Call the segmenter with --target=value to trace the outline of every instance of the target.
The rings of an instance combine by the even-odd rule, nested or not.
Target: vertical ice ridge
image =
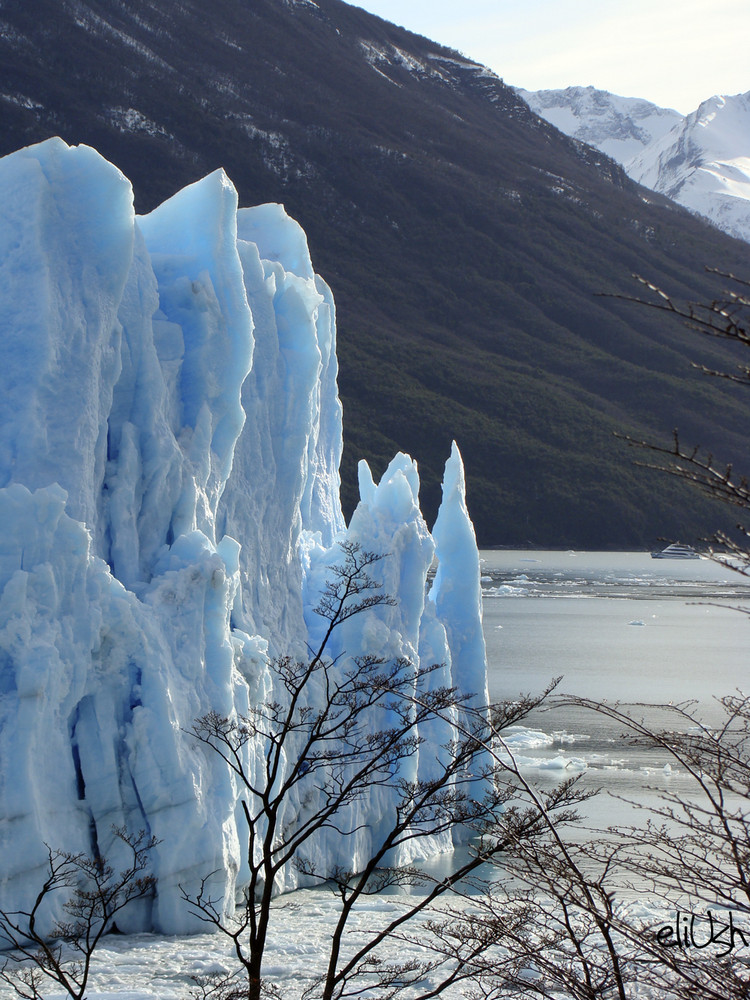
[[[365,488],[348,526],[331,548],[322,545],[319,537],[308,533],[303,537],[304,602],[310,645],[317,649],[327,623],[312,610],[330,575],[330,566],[343,563],[341,541],[358,546],[361,553],[374,553],[382,557],[369,568],[369,576],[382,586],[380,592],[392,598],[394,603],[383,603],[347,620],[334,633],[326,654],[341,663],[343,669],[351,669],[358,657],[376,656],[391,664],[403,659],[403,673],[407,682],[406,693],[417,695],[420,660],[420,633],[425,604],[426,584],[434,553],[434,545],[418,504],[419,480],[416,463],[404,453],[396,456],[376,485],[365,462],[360,464],[360,480]],[[350,845],[354,858],[366,858],[392,822],[397,799],[392,790],[377,787],[356,804],[359,828]],[[398,762],[396,778],[408,782],[416,781],[420,774],[420,752]],[[335,857],[341,848],[335,837],[324,836],[315,846],[319,855],[312,860],[320,864],[325,857]],[[402,864],[413,860],[408,842],[393,860]],[[447,835],[435,840],[433,851],[450,849],[452,839]],[[434,758],[436,746],[431,745],[424,751]],[[430,849],[422,842],[418,850]],[[380,725],[388,725],[381,717]]]
[[[158,281],[160,310],[166,321],[180,327],[184,351],[179,372],[179,401],[182,426],[178,438],[193,471],[193,483],[187,487],[186,502],[179,507],[179,520],[174,533],[198,527],[216,542],[215,521],[219,500],[231,472],[235,446],[246,418],[240,402],[241,387],[251,367],[253,344],[253,322],[246,294],[237,246],[237,193],[222,169],[187,187],[139,221]]]
[[[432,533],[436,548],[437,568],[430,595],[440,621],[445,625],[451,657],[454,684],[465,694],[474,696],[476,704],[487,704],[486,649],[482,626],[481,573],[474,529],[467,509],[464,467],[457,444],[453,442],[451,454],[445,466],[442,501]]]
[[[115,316],[133,257],[133,217],[132,188],[120,172],[87,146],[67,147],[60,139],[53,139],[0,160],[0,188],[3,192],[0,232],[0,327],[2,331],[4,364],[0,376],[0,482],[23,481],[30,489],[57,481],[67,490],[70,513],[93,527],[100,523],[102,486],[106,456],[106,429],[113,389],[120,370],[120,329]]]
[[[313,270],[304,233],[277,204],[237,212],[237,194],[221,170],[183,191],[145,218],[135,219],[129,183],[93,150],[53,140],[0,160],[0,324],[0,661],[0,848],[10,860],[0,891],[0,904],[16,910],[32,898],[47,843],[75,853],[97,846],[117,868],[125,861],[111,826],[144,827],[161,841],[152,858],[159,892],[117,920],[121,929],[196,930],[180,893],[213,871],[211,893],[230,905],[243,874],[237,817],[238,791],[224,764],[187,735],[194,720],[211,710],[230,718],[278,695],[268,654],[304,655],[320,633],[314,609],[343,539],[384,555],[376,571],[397,603],[376,608],[342,628],[329,652],[349,657],[364,653],[402,659],[414,694],[447,677],[464,656],[454,634],[478,608],[426,600],[426,585],[436,546],[420,513],[418,468],[408,456],[397,455],[377,485],[362,467],[362,500],[347,529],[340,509],[338,471],[342,447],[333,296]],[[365,826],[351,841],[323,833],[310,849],[317,860],[354,868],[394,806],[393,794],[380,787],[362,807]],[[407,781],[426,773],[447,733],[432,727],[429,752],[402,764]],[[466,569],[445,531],[440,545],[446,554],[440,593],[447,596],[451,565]],[[465,508],[456,499],[443,502],[468,545]],[[248,768],[260,765],[263,747],[246,747]],[[418,678],[423,658],[441,663],[438,671]],[[431,845],[435,851],[450,847],[448,834]],[[284,886],[299,877],[290,868]]]
[[[305,235],[299,224],[288,217],[281,205],[264,205],[238,212],[238,245],[244,271],[245,286],[255,322],[255,361],[241,392],[247,423],[235,456],[233,473],[220,505],[221,530],[237,538],[242,533],[241,571],[243,586],[233,621],[245,632],[265,631],[274,652],[304,655],[305,627],[302,609],[302,579],[298,556],[301,531],[319,532],[326,546],[344,526],[339,497],[339,466],[342,448],[341,407],[336,386],[335,313],[331,291],[314,275]]]
[[[107,500],[106,521],[109,534],[109,561],[115,575],[128,587],[150,579],[158,553],[167,542],[172,517],[183,483],[182,454],[178,445],[169,384],[170,364],[174,370],[179,362],[169,357],[166,331],[161,330],[161,345],[164,361],[159,357],[155,335],[158,325],[153,319],[159,304],[157,283],[140,229],[136,223],[134,259],[117,316],[122,327],[121,373],[115,388],[108,424],[109,454],[105,488]],[[172,330],[172,346],[181,340],[180,330]],[[182,355],[179,345],[172,353],[177,359]]]

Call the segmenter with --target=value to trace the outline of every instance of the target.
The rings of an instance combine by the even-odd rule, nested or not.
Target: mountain
[[[535,112],[566,134],[594,146],[620,163],[633,180],[672,199],[734,237],[750,242],[750,92],[734,96],[715,96],[702,103],[697,110],[685,117],[642,100],[621,97],[589,87],[571,87],[564,90],[530,92],[519,88],[517,92]]]
[[[627,173],[638,182],[673,199],[693,211],[709,219],[722,230],[738,238],[750,241],[750,92],[730,97],[712,97],[660,139],[650,144],[626,166]]]
[[[729,364],[723,344],[698,340],[655,312],[599,295],[638,293],[630,275],[639,272],[679,297],[716,297],[716,281],[703,273],[706,264],[750,274],[750,247],[728,238],[663,198],[635,185],[612,160],[545,123],[497,76],[464,56],[337,0],[215,0],[208,15],[198,0],[33,0],[5,0],[0,7],[0,153],[58,134],[69,143],[90,143],[134,181],[137,212],[144,214],[186,185],[223,166],[236,184],[242,206],[278,201],[305,228],[316,266],[335,293],[339,328],[339,386],[345,413],[343,493],[347,515],[356,502],[356,462],[364,456],[380,476],[395,450],[405,449],[419,461],[423,508],[432,522],[439,502],[443,460],[455,436],[466,464],[469,505],[481,543],[590,547],[652,547],[660,536],[691,541],[715,527],[719,513],[690,491],[632,466],[630,451],[613,438],[615,430],[653,439],[679,426],[682,436],[750,468],[747,435],[750,406],[740,390],[694,374],[692,359],[716,368]]]
[[[565,134],[596,147],[624,166],[645,148],[683,121],[683,116],[674,110],[661,108],[645,100],[621,97],[592,87],[577,86],[564,89],[538,91],[534,92],[516,88],[516,92],[526,101],[532,110]]]

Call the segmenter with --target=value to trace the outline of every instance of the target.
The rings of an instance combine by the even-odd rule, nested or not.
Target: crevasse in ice
[[[454,684],[484,701],[486,680],[476,545],[465,505],[461,459],[455,447],[446,467],[443,505],[432,535],[419,511],[417,466],[405,455],[397,456],[377,485],[364,463],[360,471],[361,502],[346,527],[338,499],[343,417],[336,387],[335,312],[331,291],[312,269],[304,232],[277,204],[238,210],[236,191],[222,170],[185,189],[145,217],[135,217],[128,179],[92,149],[53,139],[0,160],[0,849],[3,859],[0,904],[11,910],[26,906],[40,885],[48,845],[65,851],[99,851],[117,866],[121,848],[112,828],[145,829],[160,840],[151,857],[159,891],[127,914],[123,928],[178,933],[198,929],[180,893],[214,871],[212,892],[228,906],[242,877],[241,827],[235,821],[238,791],[219,757],[205,752],[187,732],[194,719],[211,709],[229,717],[275,695],[269,656],[303,656],[319,635],[321,622],[312,611],[344,538],[388,555],[377,568],[396,604],[380,606],[340,627],[331,654],[373,652],[441,666],[417,684]],[[356,868],[388,807],[379,788],[357,836],[342,839],[323,832],[309,850],[319,858]],[[448,720],[435,722],[407,777],[428,774],[450,732]],[[449,850],[451,837],[442,835],[428,849]],[[437,555],[437,575],[428,589],[427,572]]]

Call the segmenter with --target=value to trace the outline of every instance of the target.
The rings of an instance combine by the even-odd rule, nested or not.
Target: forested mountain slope
[[[93,145],[134,180],[137,210],[144,213],[185,184],[222,165],[239,189],[242,205],[279,201],[306,229],[315,266],[334,289],[338,310],[340,379],[345,431],[345,502],[353,501],[356,459],[367,456],[378,473],[397,447],[408,451],[420,462],[426,511],[436,510],[443,460],[455,436],[465,458],[471,509],[481,544],[533,544],[583,547],[651,545],[659,535],[689,541],[713,528],[717,514],[690,492],[631,466],[630,452],[613,438],[613,430],[665,437],[678,425],[682,436],[750,468],[747,440],[750,398],[690,369],[694,357],[724,367],[721,343],[705,342],[654,312],[598,296],[602,292],[638,292],[630,276],[637,271],[681,297],[713,296],[717,285],[703,274],[704,265],[750,274],[750,250],[630,181],[610,159],[564,136],[536,116],[500,79],[463,56],[336,0],[214,0],[210,8],[194,0],[1,0],[0,7],[0,153],[53,135]]]

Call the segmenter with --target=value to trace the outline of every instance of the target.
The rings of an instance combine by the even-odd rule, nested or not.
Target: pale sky
[[[714,94],[729,95],[750,91],[750,0],[348,0],[355,5],[458,50],[497,72],[507,83],[531,90],[563,88],[572,85],[590,85],[626,97],[640,97],[687,114]]]

